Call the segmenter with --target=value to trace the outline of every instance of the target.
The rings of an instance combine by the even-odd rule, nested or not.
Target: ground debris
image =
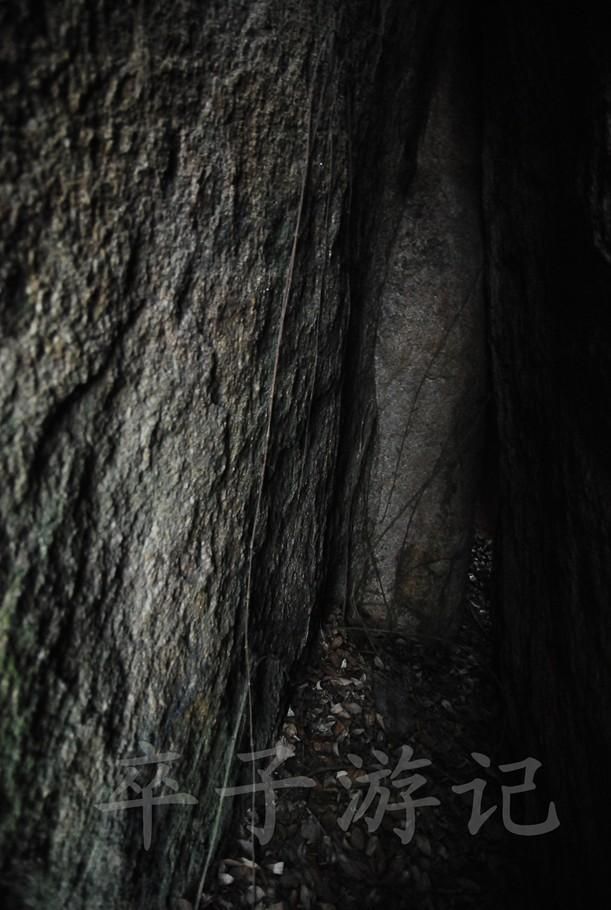
[[[510,839],[495,813],[474,837],[468,830],[473,795],[453,793],[450,787],[467,783],[486,770],[474,765],[471,753],[485,753],[496,765],[502,743],[502,705],[490,655],[491,628],[488,598],[490,547],[480,539],[474,548],[463,626],[452,646],[439,648],[424,640],[345,628],[339,615],[330,617],[318,647],[295,685],[282,734],[292,749],[273,779],[310,778],[314,784],[308,789],[287,786],[274,791],[275,817],[273,837],[262,845],[250,834],[246,820],[240,823],[233,839],[236,860],[225,860],[214,878],[216,891],[209,906],[333,910],[367,907],[408,907],[417,910],[508,910],[521,900],[521,884]],[[264,822],[264,793],[257,794],[257,826]],[[498,801],[499,788],[493,789],[494,766],[486,778],[491,781],[489,803]],[[245,857],[244,840],[253,844],[252,861]],[[416,804],[411,814],[406,809],[406,792]],[[371,634],[376,635],[376,653],[371,653]]]

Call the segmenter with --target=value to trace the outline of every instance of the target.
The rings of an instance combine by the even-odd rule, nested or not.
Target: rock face
[[[366,530],[370,565],[363,605],[367,614],[401,627],[413,625],[416,618],[428,633],[445,634],[457,623],[470,551],[474,495],[485,407],[485,362],[480,209],[480,156],[473,57],[469,58],[469,37],[463,8],[444,18],[436,49],[432,97],[418,151],[415,175],[407,190],[394,186],[395,197],[387,207],[402,205],[401,215],[390,247],[374,274],[379,283],[372,285],[368,303],[377,314],[374,365],[375,401],[374,460],[368,486]]]
[[[213,832],[219,787],[249,706],[245,698],[249,672],[256,709],[255,743],[268,745],[287,671],[303,646],[324,573],[326,524],[337,450],[342,365],[348,310],[339,266],[349,187],[344,68],[334,35],[339,26],[335,13],[300,3],[147,5],[147,10],[71,2],[51,5],[40,15],[23,8],[3,29],[3,209],[2,404],[2,802],[2,889],[10,907],[166,907],[174,896],[194,897]],[[139,739],[181,754],[171,773],[199,805],[159,808],[151,850],[144,853],[139,812],[102,813],[98,808],[126,778],[118,760],[140,753]]]
[[[608,26],[590,12],[576,17],[555,6],[552,15],[521,1],[488,7],[484,20],[486,109],[485,198],[494,378],[500,445],[501,539],[499,549],[500,646],[504,676],[520,758],[532,755],[545,764],[535,780],[540,801],[533,809],[543,819],[549,798],[555,800],[561,826],[552,836],[529,839],[528,852],[536,855],[532,876],[539,879],[538,906],[587,907],[611,894],[608,872],[608,846],[611,836],[608,802],[611,743],[611,617],[608,594],[611,589],[610,441],[611,226],[611,88]]]
[[[239,777],[234,754],[272,745],[287,679],[306,642],[312,617],[333,591],[354,616],[448,630],[456,617],[471,521],[483,388],[478,108],[468,55],[483,28],[485,268],[500,456],[499,644],[516,743],[546,765],[535,795],[555,799],[562,828],[537,843],[538,905],[582,906],[586,883],[599,884],[611,834],[606,795],[611,748],[610,479],[610,427],[611,114],[608,31],[593,16],[545,15],[524,0],[481,5],[478,22],[464,19],[465,3],[424,0],[287,0],[121,4],[67,0],[51,4],[18,3],[1,13],[1,147],[0,618],[0,893],[8,910],[179,908],[181,898],[196,904],[206,866],[231,806],[214,791]],[[145,851],[140,811],[102,812],[96,804],[127,798],[125,758],[143,754],[141,741],[170,756],[168,773],[192,803],[155,807],[150,849]],[[556,869],[583,872],[575,885]]]
[[[312,609],[319,603],[329,557],[343,561],[347,521],[328,518],[352,500],[369,452],[356,444],[371,421],[372,369],[355,393],[354,376],[374,358],[371,288],[365,251],[388,246],[404,205],[383,211],[398,178],[408,184],[427,97],[426,61],[439,5],[426,3],[207,2],[186,1],[178,5],[22,4],[2,16],[2,339],[1,356],[2,582],[0,734],[2,745],[1,889],[8,908],[171,907],[179,897],[195,901],[206,858],[215,844],[224,805],[213,789],[235,778],[235,746],[269,747],[287,677],[306,640]],[[127,798],[124,758],[142,754],[141,740],[179,756],[169,767],[179,789],[199,803],[155,808],[151,850],[143,851],[140,811],[101,812],[95,804]]]

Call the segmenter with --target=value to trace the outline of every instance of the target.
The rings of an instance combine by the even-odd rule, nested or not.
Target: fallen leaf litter
[[[316,783],[309,789],[289,787],[275,791],[276,818],[270,842],[262,846],[249,832],[251,796],[242,802],[242,811],[212,872],[202,906],[223,909],[249,907],[259,910],[346,910],[359,907],[410,908],[417,910],[499,910],[515,906],[522,893],[517,852],[496,811],[474,837],[467,830],[473,798],[453,793],[450,786],[473,780],[482,770],[471,758],[472,751],[490,755],[485,804],[500,803],[500,785],[494,767],[507,760],[501,695],[493,667],[489,602],[490,542],[476,539],[466,595],[464,621],[454,641],[446,645],[435,640],[347,628],[339,614],[330,616],[295,685],[279,741],[288,757],[274,773],[274,779],[308,777]],[[439,804],[417,807],[408,844],[396,833],[405,827],[405,813],[389,810],[381,814],[376,830],[370,830],[377,803],[374,798],[367,812],[345,824],[351,798],[362,801],[369,790],[365,775],[395,768],[405,747],[413,748],[413,760],[426,759],[431,763],[415,771],[426,779],[412,798],[433,797]],[[263,797],[257,794],[255,825],[263,825]],[[388,776],[381,783],[391,786]]]

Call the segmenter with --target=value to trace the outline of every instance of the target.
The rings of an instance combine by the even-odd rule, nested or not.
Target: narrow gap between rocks
[[[277,743],[256,755],[242,751],[241,796],[235,795],[233,824],[208,875],[203,906],[229,908],[345,910],[354,907],[409,907],[415,910],[504,909],[522,902],[527,887],[522,878],[519,846],[503,824],[500,764],[513,760],[497,666],[492,607],[493,538],[496,530],[498,448],[489,379],[479,482],[475,497],[474,538],[458,628],[452,636],[426,634],[426,623],[419,630],[389,629],[357,610],[331,609],[289,685],[290,701]],[[476,199],[480,191],[477,80],[465,61],[472,37],[457,52],[450,32],[441,50],[457,55],[456,72],[434,97],[419,165],[426,176],[412,191],[419,203],[398,232],[405,234],[403,256],[421,271],[420,284],[410,285],[410,273],[395,276],[404,297],[422,294],[421,308],[433,321],[438,279],[458,296],[482,253]],[[435,249],[456,246],[463,251],[450,265],[426,252],[411,252],[423,235]],[[470,372],[466,360],[477,355],[477,331],[461,350],[461,383]],[[475,818],[473,781],[485,784],[479,823]],[[476,394],[467,387],[463,399],[454,404],[467,412]],[[409,333],[396,344],[399,363],[411,341]],[[456,112],[454,79],[471,98],[460,97]],[[394,334],[397,313],[384,316]],[[397,367],[391,355],[380,376]],[[423,449],[430,444],[421,428],[418,438]],[[429,400],[418,403],[430,421]],[[387,391],[390,398],[398,393],[392,384]],[[471,229],[472,243],[461,244]]]
[[[345,625],[340,614],[329,616],[310,655],[293,682],[291,700],[274,753],[256,759],[257,772],[269,769],[276,809],[268,805],[261,775],[252,819],[252,794],[241,798],[229,836],[210,875],[205,905],[214,907],[303,908],[409,907],[436,910],[515,907],[524,891],[516,845],[502,824],[499,764],[508,759],[502,695],[495,667],[491,610],[492,541],[477,530],[473,546],[462,620],[457,636],[447,641]],[[482,811],[498,806],[476,833],[469,833],[473,795],[452,790],[479,777],[486,782]],[[411,817],[400,795],[410,792],[416,813]],[[491,760],[487,770],[473,759],[472,752]],[[253,820],[259,833],[253,838],[250,830]]]
[[[611,247],[611,37],[594,11],[524,2],[362,0],[153,4],[9,3],[0,51],[4,209],[2,222],[0,604],[0,905],[11,910],[159,910],[405,907],[417,910],[578,908],[610,904],[608,774],[611,757],[611,524],[610,423]]]

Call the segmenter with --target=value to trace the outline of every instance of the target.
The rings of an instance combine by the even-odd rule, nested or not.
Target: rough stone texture
[[[379,110],[392,104],[392,114],[357,131],[364,141],[353,149],[354,192],[352,197],[348,270],[352,316],[347,339],[352,354],[346,364],[339,470],[332,529],[337,556],[330,592],[356,621],[394,620],[412,626],[414,614],[436,629],[455,609],[462,584],[460,562],[471,524],[471,505],[467,502],[475,461],[477,429],[472,419],[481,395],[482,315],[478,284],[481,256],[478,215],[477,99],[465,97],[473,75],[468,58],[473,9],[470,4],[434,2],[411,7],[408,15],[395,17],[371,105]],[[461,434],[459,461],[447,448],[431,473],[430,452],[421,462],[415,452],[412,407],[423,372],[436,348],[444,349],[448,363],[467,352],[471,353],[473,386],[443,394],[441,372],[434,396],[419,394],[417,404],[426,399],[426,421],[437,425],[427,433],[421,424],[420,436],[434,450]],[[406,527],[404,505],[420,499],[420,488],[432,472],[436,481],[425,486],[435,514],[428,519],[423,505],[417,537],[432,559],[454,560],[454,569],[416,579],[413,562],[423,563],[404,542]],[[436,314],[436,324],[430,333],[422,317],[427,310]],[[391,514],[400,518],[391,524],[392,535],[381,536]],[[381,592],[376,562],[382,562],[384,597]],[[452,323],[461,304],[465,318]],[[473,434],[473,450],[469,450],[467,427]],[[424,130],[431,105],[434,109],[428,130]],[[443,535],[438,546],[434,543],[435,531]],[[413,472],[407,479],[401,475],[404,467]],[[409,63],[402,50],[410,46]],[[449,492],[457,479],[461,489]]]
[[[370,542],[386,508],[369,482],[389,492],[399,511],[432,465],[415,459],[416,442],[437,451],[449,433],[461,458],[481,389],[477,357],[452,390],[457,411],[432,421],[432,406],[451,400],[421,380],[424,366],[441,381],[478,345],[474,127],[448,47],[438,41],[443,2],[298,1],[121,4],[66,2],[5,4],[0,15],[1,146],[0,549],[0,762],[0,891],[9,910],[175,907],[178,895],[193,900],[215,831],[216,787],[237,775],[230,757],[250,714],[247,679],[251,676],[255,745],[271,744],[286,679],[306,640],[311,615],[331,589],[356,613],[372,577]],[[538,813],[554,798],[562,821],[558,834],[529,845],[543,889],[534,905],[587,906],[587,884],[606,886],[608,765],[611,761],[610,451],[611,112],[609,34],[595,18],[506,0],[482,6],[485,71],[485,219],[502,509],[499,583],[501,656],[517,745],[546,766],[537,781]],[[118,760],[137,751],[139,739],[181,753],[173,777],[199,805],[157,808],[152,849],[143,852],[139,813],[102,815],[96,807],[124,780]],[[421,501],[447,535],[442,558],[459,553],[470,507],[470,455],[460,467],[461,488],[451,495],[452,458]],[[414,573],[404,528],[383,557],[384,584],[391,588],[397,553]],[[402,437],[412,437],[400,460],[412,473],[392,488]],[[438,321],[434,333],[416,341],[427,306]],[[431,359],[447,331],[449,360],[442,370]],[[451,321],[464,299],[473,310],[459,333]],[[438,581],[406,588],[412,608]],[[410,368],[395,392],[393,368],[404,360]],[[436,600],[439,625],[453,596]],[[430,546],[431,526],[411,525]],[[386,331],[400,309],[401,335]],[[453,522],[439,519],[444,498]]]
[[[608,25],[591,12],[554,6],[552,12],[527,2],[503,3],[487,8],[484,21],[486,107],[485,192],[494,377],[500,445],[501,538],[499,548],[500,648],[515,737],[516,761],[530,754],[542,762],[531,820],[544,818],[549,798],[555,800],[561,826],[552,836],[530,839],[524,850],[533,861],[532,879],[538,883],[534,906],[601,907],[611,895],[608,860],[611,825],[608,809],[611,754],[611,617],[608,598],[611,587],[611,450],[610,378],[611,374],[611,249],[610,236],[611,88]]]
[[[1,889],[8,908],[146,908],[175,906],[178,895],[193,900],[214,833],[217,795],[250,707],[245,697],[250,669],[257,747],[270,746],[285,680],[306,639],[312,609],[319,601],[328,558],[345,554],[345,536],[332,551],[336,531],[350,524],[327,517],[351,496],[366,459],[357,442],[370,417],[353,377],[374,350],[362,306],[366,256],[383,214],[377,192],[410,170],[425,97],[420,86],[437,4],[276,2],[109,4],[72,2],[5,4],[2,13],[2,191],[1,504],[2,587],[0,725],[3,817],[0,825]],[[102,815],[97,808],[125,778],[117,760],[138,752],[139,739],[182,755],[172,770],[180,789],[198,798],[199,805],[157,808],[152,850],[143,852],[139,812]],[[400,166],[389,168],[380,153],[390,136],[389,153]],[[346,446],[338,463],[340,432]]]
[[[324,572],[323,544],[337,445],[341,365],[347,312],[340,274],[340,229],[348,192],[343,63],[333,38],[337,14],[313,3],[153,4],[138,8],[69,2],[36,13],[22,7],[3,23],[2,226],[2,662],[2,889],[10,907],[157,907],[174,895],[193,897],[211,835],[216,797],[245,690],[244,636],[247,620],[258,742],[268,745],[287,671],[303,645]],[[140,738],[182,754],[174,774],[181,789],[199,798],[199,806],[160,809],[151,853],[142,852],[139,813],[101,814],[97,808],[123,780],[118,759],[135,753]]]
[[[416,164],[416,172],[404,202],[401,218],[383,268],[383,283],[371,305],[378,313],[374,371],[376,411],[375,452],[368,492],[368,539],[371,568],[363,599],[366,614],[399,626],[411,626],[416,618],[430,633],[447,633],[456,625],[465,584],[471,541],[474,493],[483,429],[485,364],[480,207],[480,152],[474,70],[464,10],[445,16],[436,55],[435,84]]]

